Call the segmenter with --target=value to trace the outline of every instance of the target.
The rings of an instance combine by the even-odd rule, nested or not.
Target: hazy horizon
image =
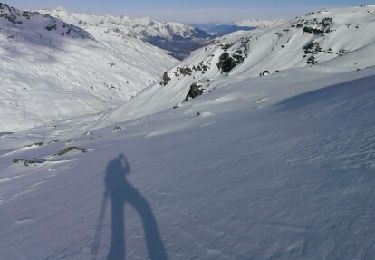
[[[214,0],[201,1],[193,0],[188,3],[174,2],[170,0],[158,1],[142,0],[135,3],[126,1],[112,0],[105,2],[94,0],[89,3],[85,3],[69,0],[65,1],[57,0],[37,0],[33,1],[19,0],[3,1],[2,2],[23,10],[33,10],[42,8],[55,9],[61,6],[69,12],[78,13],[101,14],[124,15],[137,18],[146,17],[150,17],[154,20],[188,23],[225,23],[253,19],[290,19],[296,16],[324,8],[361,5],[362,4],[371,4],[370,1],[362,1],[346,0],[342,1],[334,0],[323,1],[319,0],[313,2],[311,1],[307,4],[300,1],[292,0],[283,1],[283,4],[279,1],[273,0],[264,1],[260,3],[256,1],[248,0],[234,0],[229,3],[221,0],[213,1]]]

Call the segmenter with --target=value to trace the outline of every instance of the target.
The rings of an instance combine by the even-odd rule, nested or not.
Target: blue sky
[[[342,6],[348,6],[364,4],[375,4],[375,0],[371,1],[343,0],[264,0],[260,1],[250,0],[131,0],[46,0],[16,0],[6,1],[4,1],[6,3],[22,9],[51,8],[62,6],[68,10],[75,12],[98,13],[109,13],[117,15],[123,14],[128,16],[141,17],[149,16],[155,19],[167,21],[192,22],[215,22],[219,21],[224,22],[248,19],[289,18],[325,7]]]

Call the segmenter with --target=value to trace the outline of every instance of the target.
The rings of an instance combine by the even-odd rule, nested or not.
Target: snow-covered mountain
[[[374,259],[375,165],[375,55],[374,36],[375,5],[355,8],[321,11],[275,27],[231,35],[220,39],[217,43],[196,52],[184,63],[165,73],[159,83],[144,90],[123,107],[106,117],[96,114],[82,116],[69,120],[61,120],[14,133],[0,133],[0,258],[8,260],[71,259],[129,259],[174,260],[187,259],[210,260],[257,259]],[[36,14],[31,17],[48,23],[35,22],[33,28],[26,30],[27,20],[7,9],[0,23],[19,36],[28,35],[39,44],[46,37],[43,48],[31,47],[23,42],[3,43],[12,52],[6,56],[6,48],[2,48],[2,73],[7,75],[1,86],[3,90],[14,89],[22,82],[29,86],[25,95],[34,103],[33,91],[39,95],[46,115],[59,108],[81,108],[76,100],[87,100],[78,87],[67,90],[52,73],[60,73],[81,81],[87,70],[104,59],[103,53],[112,45],[95,41],[85,31],[72,27],[76,32],[72,38],[61,21]],[[23,120],[16,117],[11,122],[1,110],[1,119],[14,126]],[[68,90],[73,101],[61,104],[59,98],[66,99]],[[106,72],[105,77],[115,77],[103,67],[94,67]],[[306,62],[314,54],[317,64]],[[43,93],[36,84],[47,84]],[[43,69],[37,70],[31,64],[44,65]],[[10,73],[4,64],[14,64]],[[119,78],[129,71],[117,71]],[[43,64],[52,55],[56,60]],[[45,59],[31,62],[32,56]],[[12,98],[1,97],[3,101],[12,102]],[[1,109],[8,108],[8,103],[1,103]],[[94,55],[100,53],[89,60],[83,55]],[[64,67],[73,61],[79,65]],[[8,57],[21,52],[22,57]],[[56,30],[49,24],[56,21]],[[71,87],[67,78],[63,83]]]
[[[169,71],[165,72],[161,80],[138,95],[132,102],[113,112],[111,118],[115,121],[139,117],[175,106],[192,96],[194,97],[204,92],[213,90],[219,84],[230,84],[245,79],[278,73],[288,69],[308,67],[319,67],[329,70],[355,71],[374,65],[375,45],[375,6],[361,6],[361,7],[324,10],[304,16],[282,24],[261,28],[248,32],[239,32],[219,38],[215,43],[195,52],[187,59]],[[151,105],[143,106],[146,101]]]
[[[61,7],[54,10],[38,10],[38,12],[49,14],[55,17],[76,25],[84,29],[93,34],[95,38],[105,41],[109,38],[116,37],[125,41],[130,37],[140,39],[145,42],[152,44],[166,50],[175,57],[181,59],[186,58],[189,53],[204,45],[204,43],[212,37],[203,31],[188,25],[179,23],[163,22],[154,21],[149,18],[144,18],[138,19],[124,16],[77,14],[67,12],[64,8]]]
[[[118,106],[158,79],[162,71],[167,69],[175,64],[176,60],[160,49],[134,38],[130,38],[126,41],[116,41],[112,38],[104,43],[83,29],[51,16],[34,12],[21,11],[4,4],[0,4],[0,51],[2,55],[0,62],[0,85],[3,90],[0,99],[0,131],[15,131],[38,125],[52,120],[66,118],[91,113],[95,113]]]

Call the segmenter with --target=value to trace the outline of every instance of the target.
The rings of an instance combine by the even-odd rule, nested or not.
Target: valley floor
[[[375,201],[375,116],[375,68],[369,68],[358,72],[328,73],[311,69],[290,70],[262,78],[238,81],[229,86],[223,85],[193,101],[185,102],[180,108],[167,110],[154,115],[101,128],[103,118],[84,118],[16,133],[0,135],[0,231],[0,255],[2,259],[105,259],[111,251],[111,258],[126,255],[126,259],[147,259],[149,249],[152,259],[163,259],[165,254],[171,259],[372,259],[375,255]],[[78,147],[86,150],[71,150],[62,155],[56,154],[67,147]],[[29,159],[30,167],[27,161],[12,162],[16,159]],[[119,213],[125,202],[125,216]],[[115,243],[124,239],[126,246]],[[39,142],[44,142],[30,147],[24,146]],[[111,214],[114,220],[111,228]]]

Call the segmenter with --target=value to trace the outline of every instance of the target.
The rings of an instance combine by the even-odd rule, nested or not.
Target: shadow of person
[[[117,158],[109,162],[106,169],[105,183],[106,187],[105,196],[111,200],[111,240],[110,251],[106,260],[122,260],[126,258],[124,219],[124,204],[128,203],[135,208],[141,218],[144,229],[145,238],[150,260],[164,260],[168,259],[163,243],[160,237],[156,220],[146,199],[128,182],[126,177],[130,172],[129,163],[123,154],[120,154]]]

